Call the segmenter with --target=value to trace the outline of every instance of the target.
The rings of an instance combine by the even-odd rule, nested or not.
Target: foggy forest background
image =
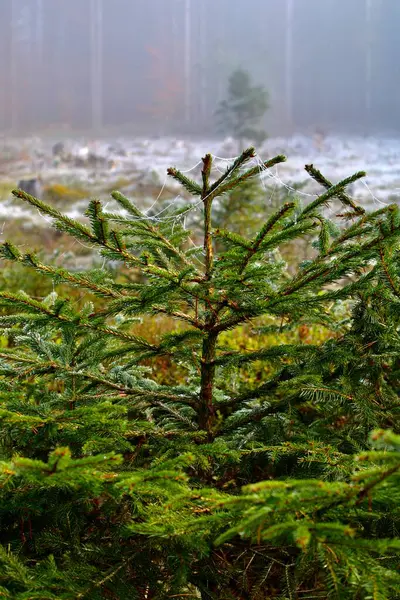
[[[224,94],[229,74],[237,67],[245,67],[257,82],[269,90],[271,107],[266,117],[266,128],[271,135],[316,131],[364,134],[397,134],[400,129],[400,38],[397,25],[400,17],[400,2],[389,0],[249,0],[242,2],[227,0],[86,0],[0,0],[0,131],[13,133],[42,132],[48,129],[93,130],[113,129],[160,135],[175,133],[194,135],[214,132],[212,114]]]

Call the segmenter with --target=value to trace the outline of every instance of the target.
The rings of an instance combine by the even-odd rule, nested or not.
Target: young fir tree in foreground
[[[116,280],[108,271],[72,272],[47,264],[7,242],[2,247],[2,257],[101,298],[103,308],[95,310],[90,303],[79,312],[70,300],[52,295],[40,302],[24,294],[0,293],[2,312],[0,325],[9,338],[9,348],[1,351],[1,374],[0,595],[14,599],[158,599],[184,597],[211,599],[399,598],[399,538],[400,440],[395,431],[398,413],[400,272],[398,266],[399,210],[395,204],[368,214],[346,195],[345,186],[363,176],[360,172],[334,186],[310,165],[307,170],[326,190],[304,208],[296,201],[283,204],[251,239],[213,226],[213,201],[258,175],[259,167],[245,169],[255,151],[245,151],[216,182],[210,181],[211,155],[203,159],[202,183],[196,183],[174,168],[168,173],[190,191],[203,211],[203,247],[193,247],[182,220],[194,203],[156,219],[148,217],[118,191],[112,196],[122,210],[109,214],[97,199],[90,202],[87,212],[89,224],[81,224],[19,190],[13,194],[53,219],[56,228],[98,249],[105,259],[120,261],[133,276]],[[293,327],[316,325],[336,329],[335,305],[349,298],[355,307],[343,334],[320,345],[283,343],[283,335]],[[226,344],[226,335],[251,322],[259,336],[274,331],[277,343],[255,351],[232,351]],[[135,320],[164,314],[184,324],[155,343],[135,335]],[[278,248],[305,236],[315,238],[315,257],[290,274]],[[173,386],[156,384],[154,367],[162,356],[168,356],[186,375]],[[270,366],[270,380],[246,387],[240,376],[242,367],[257,362]],[[324,207],[335,199],[342,205],[339,227],[325,218]],[[264,163],[266,168],[284,160],[280,155]],[[373,427],[375,448],[371,450],[369,432]]]

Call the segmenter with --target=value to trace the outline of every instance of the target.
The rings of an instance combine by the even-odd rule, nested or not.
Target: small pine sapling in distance
[[[228,84],[227,97],[221,102],[216,114],[219,128],[222,133],[232,136],[238,143],[239,149],[239,153],[243,151],[245,140],[250,140],[255,143],[260,144],[266,139],[266,133],[260,128],[260,123],[269,107],[268,92],[261,86],[252,85],[249,73],[242,69],[237,69],[231,74]]]

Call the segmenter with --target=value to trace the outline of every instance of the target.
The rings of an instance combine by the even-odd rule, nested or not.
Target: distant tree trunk
[[[370,130],[371,117],[372,99],[372,54],[373,48],[372,31],[372,0],[365,0],[365,37],[366,41],[365,58],[365,132],[367,135]]]
[[[293,8],[294,10],[293,0],[286,0],[286,36],[285,65],[285,87],[286,103],[287,125],[288,132],[292,132],[294,123],[293,122]]]
[[[182,48],[181,38],[176,6],[176,3],[174,4],[175,11],[171,9],[171,41],[172,45],[171,56],[172,56],[171,61],[172,69],[177,75],[180,82],[186,85],[184,81],[183,83],[181,64],[182,66],[182,56],[181,58]],[[180,125],[182,112],[185,100],[185,93],[182,85],[181,84],[176,109],[173,114],[173,126],[175,129],[177,125]]]
[[[199,63],[200,67],[199,72],[199,114],[201,126],[206,123],[206,115],[207,111],[206,106],[207,86],[206,77],[206,65],[207,59],[206,52],[207,46],[206,42],[207,22],[207,13],[204,0],[199,6],[200,13],[199,18]]]
[[[36,47],[35,48],[36,37],[35,16],[36,4],[30,4],[25,7],[26,29],[26,40],[24,40],[24,51],[25,72],[26,100],[23,107],[24,108],[25,126],[28,131],[33,131],[35,124],[35,108],[33,99],[36,89],[35,79],[36,75],[36,66],[35,55]]]
[[[10,95],[11,105],[10,109],[11,115],[11,132],[14,133],[18,127],[17,95],[16,91],[17,75],[17,56],[16,23],[16,9],[15,0],[11,0],[11,32],[10,55]]]
[[[42,125],[42,119],[43,115],[41,105],[41,98],[43,87],[43,80],[44,76],[43,67],[43,0],[36,0],[35,31],[35,63],[36,67],[35,90],[35,109],[34,113],[35,119],[37,125]]]
[[[185,121],[187,126],[189,126],[191,118],[191,112],[190,108],[191,100],[191,0],[185,0],[185,7],[184,16],[185,20],[184,29],[184,68],[185,102]]]
[[[102,0],[91,0],[90,22],[91,30],[91,111],[92,129],[97,132],[102,129],[102,51]]]

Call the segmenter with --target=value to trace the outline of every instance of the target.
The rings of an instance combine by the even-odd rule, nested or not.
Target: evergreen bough
[[[398,325],[400,284],[398,253],[400,218],[396,204],[368,213],[346,194],[346,186],[363,176],[361,172],[333,185],[312,166],[306,168],[325,190],[305,207],[296,200],[285,202],[250,239],[227,229],[213,228],[213,202],[257,176],[260,168],[245,168],[256,152],[251,148],[243,152],[217,181],[211,181],[212,156],[203,157],[202,182],[192,181],[175,168],[167,172],[187,189],[203,211],[203,247],[193,247],[183,219],[194,204],[164,213],[161,219],[149,217],[118,191],[111,195],[121,210],[111,214],[97,199],[90,202],[85,225],[18,189],[13,194],[52,219],[56,228],[97,249],[106,260],[121,262],[130,276],[116,277],[108,270],[73,272],[47,263],[7,242],[0,247],[3,259],[24,265],[58,282],[75,287],[100,300],[100,308],[89,302],[81,309],[55,293],[40,301],[22,293],[0,292],[0,326],[10,343],[0,353],[0,424],[1,438],[0,515],[0,597],[24,600],[200,598],[206,600],[280,598],[396,599],[400,596],[399,547],[400,438],[397,434],[399,367]],[[334,307],[348,300],[353,306],[341,333],[320,344],[285,343],[284,333],[303,326],[337,327]],[[255,334],[275,333],[276,343],[254,351],[234,351],[225,344],[227,334],[251,323]],[[315,256],[291,273],[278,249],[305,236],[314,238]],[[163,314],[183,324],[154,342],[135,334],[135,322]],[[186,375],[174,385],[157,384],[154,370],[160,357],[169,357]],[[270,366],[271,377],[256,387],[240,380],[241,369],[258,361]],[[342,208],[336,224],[326,218],[324,208],[335,200]],[[279,155],[265,163],[266,169],[286,159]]]

